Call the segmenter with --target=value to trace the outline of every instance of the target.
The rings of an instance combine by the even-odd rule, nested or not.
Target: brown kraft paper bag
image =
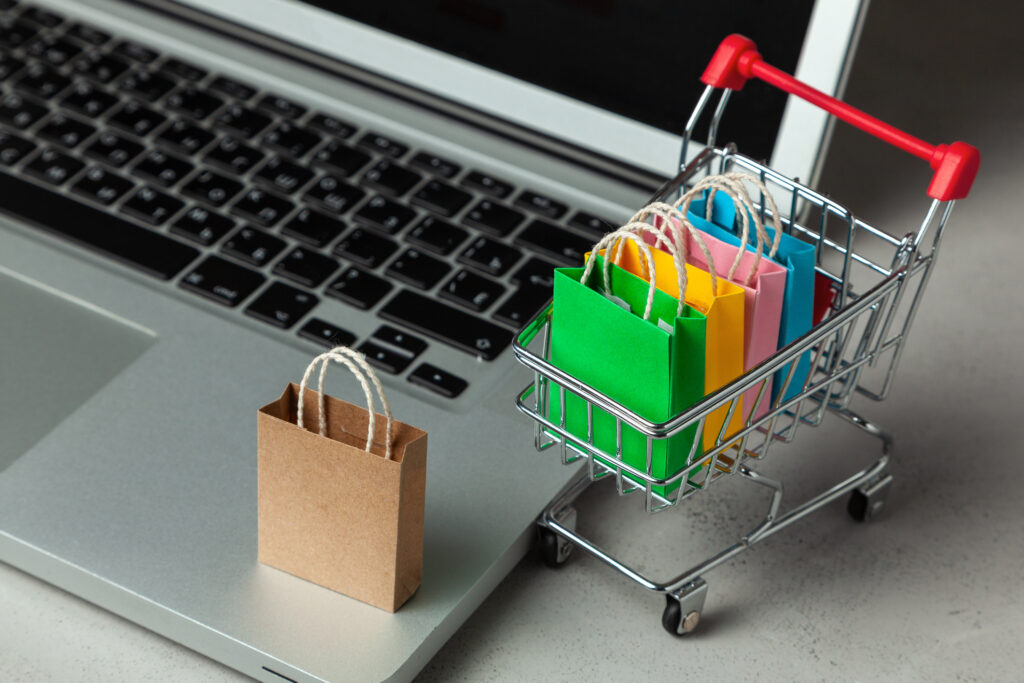
[[[258,558],[261,562],[393,613],[411,597],[421,583],[427,439],[426,432],[393,419],[378,378],[361,354],[340,346],[313,359],[299,386],[290,383],[280,398],[258,410]],[[332,360],[347,366],[363,386],[369,410],[323,394],[325,370]],[[318,392],[305,387],[317,364],[321,367]],[[375,415],[371,382],[379,395],[385,415]]]

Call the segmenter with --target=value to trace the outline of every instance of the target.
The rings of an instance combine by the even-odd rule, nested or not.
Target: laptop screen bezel
[[[670,133],[448,54],[295,0],[174,0],[188,6],[412,86],[482,112],[661,175],[672,175],[677,168],[680,135]],[[852,48],[865,8],[866,0],[831,0],[815,4],[796,71],[798,78],[830,94],[841,94]],[[828,132],[828,117],[823,112],[791,97],[785,109],[770,164],[787,175],[814,180]],[[681,121],[690,112],[680,112]]]

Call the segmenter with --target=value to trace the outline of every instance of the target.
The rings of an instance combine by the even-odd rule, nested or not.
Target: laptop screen
[[[813,9],[813,0],[776,3],[753,0],[738,2],[682,2],[666,0],[524,0],[513,2],[494,0],[388,0],[369,3],[362,0],[307,0],[309,4],[360,22],[671,133],[679,134],[703,86],[698,78],[721,38],[736,31],[752,38],[771,63],[789,72],[795,71]],[[754,80],[738,94],[722,125],[720,141],[741,140],[744,151],[756,158],[770,158],[785,106],[785,95]]]

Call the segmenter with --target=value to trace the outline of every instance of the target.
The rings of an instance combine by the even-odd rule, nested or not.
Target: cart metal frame
[[[583,462],[580,471],[542,513],[538,521],[541,555],[550,566],[561,566],[575,546],[646,589],[667,596],[662,625],[675,636],[693,632],[699,621],[708,589],[703,574],[844,495],[851,494],[848,510],[857,520],[870,520],[882,512],[893,477],[887,473],[893,442],[888,430],[849,409],[854,395],[878,401],[887,397],[912,323],[938,253],[944,229],[956,199],[965,197],[978,166],[977,152],[963,143],[933,147],[886,125],[763,64],[750,42],[737,35],[725,39],[702,78],[707,85],[685,127],[681,153],[681,171],[650,200],[672,203],[699,180],[711,174],[740,171],[759,177],[775,198],[783,231],[815,246],[817,278],[834,293],[827,316],[811,330],[735,380],[666,422],[653,423],[550,364],[550,305],[523,328],[513,345],[516,358],[533,371],[534,379],[516,398],[516,407],[535,422],[535,445],[538,451],[558,449],[564,464]],[[743,86],[736,75],[762,78],[922,157],[928,157],[937,174],[928,192],[933,199],[919,228],[898,238],[867,224],[834,200],[736,151],[734,146],[715,147],[715,138],[732,89]],[[654,581],[613,556],[575,530],[574,500],[595,480],[613,477],[618,494],[640,493],[648,513],[668,509],[725,477],[737,473],[745,480],[772,491],[764,518],[738,540],[667,581]],[[819,426],[829,413],[879,439],[882,454],[872,463],[782,514],[783,484],[751,467],[766,458],[773,444],[792,442],[800,426]],[[673,436],[694,425],[698,428],[686,467],[668,477],[655,477],[651,468],[653,443]],[[554,391],[564,407],[567,392],[584,400],[587,411],[587,435],[573,434],[566,429],[564,410],[556,420],[550,419],[548,403]],[[647,469],[631,466],[623,460],[622,429],[632,429],[647,437]],[[616,447],[613,453],[594,446],[593,410],[608,412],[616,420]],[[685,162],[694,130],[719,88],[706,146],[690,163]],[[712,448],[702,451],[704,419],[724,406],[728,412]],[[772,404],[767,381],[782,368],[785,380]],[[742,430],[724,433],[737,410],[742,410]],[[812,359],[806,376],[797,376],[797,360],[806,354]],[[755,203],[763,221],[772,217],[762,193]],[[740,398],[751,389],[757,394],[753,405],[741,407]],[[768,411],[755,419],[759,405],[770,403]]]

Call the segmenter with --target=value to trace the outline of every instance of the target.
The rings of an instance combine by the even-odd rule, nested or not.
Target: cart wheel
[[[885,508],[886,501],[892,479],[891,474],[872,484],[852,490],[848,505],[848,511],[852,518],[860,522],[866,522],[871,521],[881,515]]]
[[[662,624],[667,632],[677,637],[686,635],[692,632],[697,628],[700,618],[700,612],[696,610],[691,610],[684,617],[682,605],[679,600],[672,595],[666,594],[666,605],[662,617]]]
[[[563,567],[570,556],[574,545],[548,528],[539,527],[539,548],[541,557],[543,561],[549,568],[556,569]]]

